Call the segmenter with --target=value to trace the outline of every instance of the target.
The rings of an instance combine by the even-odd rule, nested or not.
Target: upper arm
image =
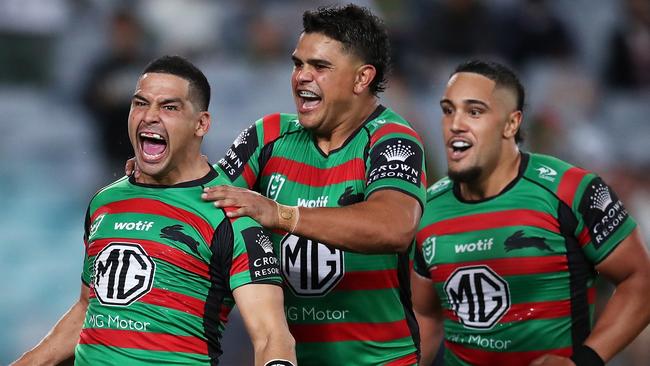
[[[366,200],[373,210],[383,210],[386,214],[391,216],[391,222],[398,225],[401,223],[408,226],[404,228],[414,232],[419,224],[422,213],[422,207],[419,201],[412,196],[396,190],[388,189],[377,191]],[[409,240],[413,239],[411,234]],[[394,214],[399,212],[399,216]]]
[[[426,179],[424,149],[417,133],[408,126],[390,123],[378,129],[372,136],[366,163],[366,182],[367,188],[365,192],[367,199],[377,191],[387,189],[402,193],[413,198],[423,207],[426,193]]]
[[[249,284],[237,288],[233,291],[234,299],[243,319],[247,330],[254,343],[257,338],[266,338],[272,331],[288,327],[287,326],[284,310],[283,291],[280,286],[269,284]]]
[[[643,240],[638,227],[631,234],[621,241],[617,247],[613,250],[609,256],[596,266],[596,270],[616,284],[621,282],[633,275],[640,275],[644,277],[646,282],[650,285],[650,259],[647,248]]]

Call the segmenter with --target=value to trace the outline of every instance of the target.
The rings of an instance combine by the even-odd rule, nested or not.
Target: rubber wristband
[[[295,366],[293,363],[287,360],[281,359],[275,359],[267,362],[264,366]]]
[[[297,226],[299,218],[299,206],[286,206],[278,203],[277,206],[279,223],[281,228],[286,230],[291,233],[293,233]]]
[[[575,350],[573,354],[570,358],[575,364],[577,366],[604,366],[605,364],[604,360],[591,348],[588,346],[583,344]]]

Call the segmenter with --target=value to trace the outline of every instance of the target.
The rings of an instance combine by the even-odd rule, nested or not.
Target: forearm
[[[632,276],[619,284],[596,323],[592,332],[585,342],[585,344],[595,350],[606,363],[626,346],[647,326],[650,320],[650,282],[646,275],[639,273]]]
[[[428,316],[415,312],[416,318],[417,319],[420,331],[420,344],[421,350],[420,365],[424,366],[428,366],[432,364],[440,346],[443,337],[443,333],[441,324],[441,320],[434,317]]]
[[[21,365],[55,365],[72,356],[76,345],[78,341],[86,310],[86,305],[82,300],[73,305],[67,313],[61,318],[50,332],[31,350],[25,353],[11,365],[17,366]]]
[[[280,359],[289,361],[296,365],[295,342],[290,333],[286,330],[285,334],[271,334],[266,338],[262,340],[258,340],[254,342],[255,360],[255,366],[262,366],[271,360],[275,360]]]
[[[398,208],[382,202],[366,201],[349,206],[337,208],[300,208],[300,216],[294,232],[300,236],[307,237],[340,249],[364,253],[392,253],[405,251],[412,242],[420,217],[420,207],[415,205],[406,209]]]

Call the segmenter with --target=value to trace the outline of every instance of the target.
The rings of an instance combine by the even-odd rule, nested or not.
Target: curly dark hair
[[[386,89],[387,75],[390,70],[390,43],[386,29],[381,19],[374,15],[366,8],[351,4],[341,7],[331,6],[319,8],[315,11],[306,11],[303,15],[303,33],[321,33],[342,43],[346,52],[351,52],[357,56],[365,63],[374,66],[376,70],[376,75],[370,85],[370,92],[375,96]]]

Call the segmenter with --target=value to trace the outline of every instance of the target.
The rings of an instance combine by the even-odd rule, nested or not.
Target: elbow
[[[410,225],[403,225],[399,227],[388,225],[386,229],[390,231],[386,233],[388,239],[385,244],[386,246],[387,252],[394,253],[402,253],[407,252],[413,241],[415,237],[417,228],[417,224]]]

